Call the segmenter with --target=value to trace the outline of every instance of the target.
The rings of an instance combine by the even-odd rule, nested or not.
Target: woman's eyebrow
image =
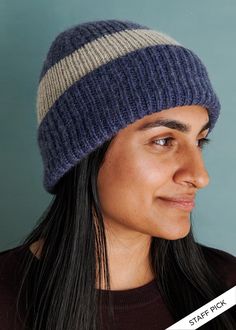
[[[150,129],[155,127],[159,127],[162,126],[177,130],[184,133],[189,133],[191,130],[191,126],[189,125],[176,120],[166,119],[160,119],[152,122],[146,123],[141,126],[140,125],[137,129],[138,131],[142,131]],[[210,126],[210,121],[208,121],[201,129],[199,133],[209,128]]]

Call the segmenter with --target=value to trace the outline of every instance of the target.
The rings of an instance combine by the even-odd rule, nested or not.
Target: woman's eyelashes
[[[208,144],[210,143],[208,142],[212,141],[208,138],[201,138],[203,139],[199,139],[198,142],[200,142],[199,148],[202,149]]]
[[[156,146],[162,148],[170,148],[174,146],[177,142],[177,140],[175,138],[171,137],[163,137],[165,138],[160,138],[152,140],[152,143]],[[200,149],[203,149],[210,141],[210,139],[208,138],[202,138],[197,140],[197,144]]]

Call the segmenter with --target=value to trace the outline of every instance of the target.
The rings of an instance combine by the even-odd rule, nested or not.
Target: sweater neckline
[[[157,283],[157,279],[156,278],[141,286],[129,289],[123,290],[112,290],[96,289],[97,293],[101,293],[101,300],[103,305],[108,305],[109,301],[109,294],[113,302],[115,308],[121,308],[123,309],[131,307],[135,307],[148,304],[153,302],[159,298],[160,294]]]
[[[96,289],[97,294],[100,294],[101,300],[101,304],[104,306],[108,305],[109,301],[109,295],[113,303],[115,309],[119,308],[123,309],[145,305],[151,303],[160,298],[160,292],[158,288],[157,278],[154,279],[143,285],[134,288],[122,290],[116,290]],[[27,246],[26,251],[36,263],[40,261],[32,252]]]

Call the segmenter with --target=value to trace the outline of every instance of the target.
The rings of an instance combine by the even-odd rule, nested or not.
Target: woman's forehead
[[[197,105],[191,105],[189,106],[183,106],[167,109],[147,115],[140,119],[129,125],[125,128],[126,130],[145,131],[151,128],[161,126],[167,126],[162,124],[169,122],[169,127],[172,128],[170,121],[174,121],[179,122],[179,128],[184,132],[188,132],[190,127],[194,123],[201,125],[206,125],[209,121],[209,117],[207,109],[201,106]],[[181,128],[182,125],[182,130]]]

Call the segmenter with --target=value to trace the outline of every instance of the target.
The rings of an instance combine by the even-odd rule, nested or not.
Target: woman
[[[41,72],[37,98],[38,130],[38,140],[44,166],[44,188],[55,196],[36,227],[19,247],[2,252],[0,257],[1,273],[1,314],[3,329],[43,329],[47,330],[96,329],[165,329],[234,286],[236,271],[236,258],[230,254],[195,242],[191,226],[191,213],[197,191],[209,185],[209,176],[202,160],[202,149],[219,116],[220,104],[211,84],[205,67],[197,55],[167,35],[134,22],[113,19],[104,21],[89,22],[74,26],[60,33],[51,45]],[[205,324],[202,329],[236,329],[236,323],[232,308]]]

